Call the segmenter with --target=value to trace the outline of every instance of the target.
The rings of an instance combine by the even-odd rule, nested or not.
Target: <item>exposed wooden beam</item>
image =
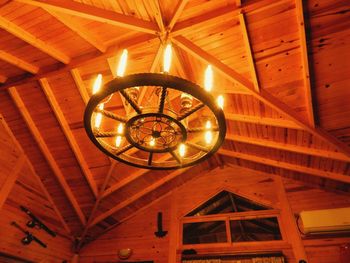
[[[262,157],[244,153],[226,150],[225,149],[221,149],[217,152],[222,155],[234,158],[237,158],[267,165],[273,166],[279,168],[290,170],[298,172],[312,175],[329,179],[334,180],[340,181],[346,183],[350,183],[350,176],[342,174],[331,172],[299,165],[297,165],[285,162],[267,158]]]
[[[350,157],[342,153],[319,149],[289,144],[283,143],[279,143],[274,141],[262,139],[236,135],[230,134],[226,134],[225,139],[233,141],[239,142],[272,148],[280,150],[292,152],[320,157],[336,160],[347,162],[350,162]]]
[[[176,10],[171,19],[168,25],[167,24],[167,29],[170,33],[171,32],[174,26],[178,20],[183,11],[185,7],[188,2],[188,0],[180,0],[176,8]]]
[[[90,98],[89,94],[88,93],[85,85],[82,79],[78,68],[76,68],[71,70],[71,74],[73,78],[81,96],[83,101],[84,101],[85,105],[87,104]]]
[[[36,48],[56,59],[61,62],[67,65],[70,61],[70,59],[67,55],[46,43],[35,36],[24,30],[20,27],[12,22],[0,16],[0,28],[1,28],[17,37],[18,38],[26,42]]]
[[[270,126],[285,128],[292,129],[302,129],[300,126],[289,120],[278,118],[280,119],[274,118],[265,117],[261,117],[250,115],[237,114],[229,113],[225,113],[225,116],[227,120],[240,122],[251,123],[259,125]]]
[[[2,207],[11,191],[22,169],[26,159],[24,153],[21,153],[21,154],[18,158],[11,172],[7,175],[6,176],[5,174],[6,178],[0,186],[0,209],[1,211]]]
[[[89,228],[90,228],[108,217],[119,211],[123,208],[134,202],[149,193],[155,190],[161,186],[166,183],[187,171],[192,168],[191,167],[187,167],[179,170],[177,170],[171,173],[154,183],[145,188],[141,191],[134,195],[119,203],[111,209],[106,212],[105,212],[98,216],[93,220],[89,226]]]
[[[79,24],[79,21],[73,17],[62,13],[53,11],[47,8],[45,10],[70,29],[86,41],[91,45],[103,53],[107,50],[107,49],[106,45],[90,32],[84,27]]]
[[[5,83],[8,78],[9,77],[3,76],[5,75],[0,75],[0,83]]]
[[[239,17],[240,25],[242,29],[243,35],[243,39],[246,51],[248,61],[250,70],[251,76],[254,86],[255,90],[258,92],[260,91],[258,78],[255,66],[254,58],[253,55],[249,38],[249,34],[246,25],[244,14],[241,14],[237,17]]]
[[[273,109],[279,112],[286,117],[294,122],[308,132],[330,144],[338,150],[349,156],[350,156],[350,147],[345,144],[329,134],[325,131],[318,127],[316,128],[312,127],[306,122],[302,119],[299,116],[295,111],[272,95],[265,90],[261,90],[260,92],[255,91],[254,86],[251,82],[234,70],[216,58],[197,46],[187,39],[181,36],[176,36],[178,37],[173,38],[173,42],[196,58],[207,63],[211,64],[219,72],[227,78],[232,81],[247,89],[247,91],[250,91],[252,95]]]
[[[98,191],[96,183],[91,172],[87,163],[86,162],[73,134],[69,127],[69,125],[67,122],[53,93],[48,80],[45,78],[39,81],[42,88],[51,107],[51,108],[55,115],[62,129],[71,148],[74,153],[75,157],[78,162],[81,169],[94,196],[97,197]]]
[[[300,41],[301,55],[303,71],[303,76],[305,95],[306,105],[307,109],[308,119],[310,126],[315,127],[314,113],[313,109],[312,96],[309,66],[308,55],[307,43],[305,31],[304,13],[303,8],[303,1],[301,0],[295,0],[296,8],[297,20],[299,32]]]
[[[0,59],[4,61],[30,73],[35,74],[39,71],[39,68],[36,66],[17,57],[13,55],[2,50],[0,50]]]
[[[98,8],[90,5],[84,4],[78,2],[65,0],[16,0],[16,1],[40,7],[47,8],[64,13],[69,14],[88,19],[108,24],[125,28],[137,31],[152,34],[156,34],[158,29],[154,23],[136,18],[132,16],[129,16],[117,13],[113,11]]]
[[[86,224],[86,220],[84,215],[65,178],[44,140],[30,115],[23,102],[15,87],[11,87],[8,91],[20,112],[27,125],[43,154],[57,179],[60,184],[78,217],[81,223],[84,225]]]
[[[158,0],[153,0],[149,1],[145,1],[144,4],[149,6],[153,14],[159,29],[160,34],[164,34],[165,32],[165,28],[163,20],[163,16],[161,12],[161,8],[160,8]]]

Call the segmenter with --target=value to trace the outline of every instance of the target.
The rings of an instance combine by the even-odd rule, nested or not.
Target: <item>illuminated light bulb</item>
[[[125,49],[124,49],[120,58],[117,70],[117,76],[119,77],[123,77],[124,75],[124,74],[126,67],[127,63],[128,51]]]
[[[97,113],[95,119],[94,127],[97,129],[101,126],[102,119],[102,115],[101,113]],[[101,110],[105,109],[104,108],[104,104],[101,104],[97,107]]]
[[[149,143],[150,146],[153,147],[155,146],[155,140],[156,139],[152,138]]]
[[[205,71],[205,76],[204,87],[207,92],[210,92],[212,90],[213,84],[213,71],[211,65],[208,65]]]
[[[210,130],[212,127],[211,123],[209,120],[206,122],[206,126],[204,127],[208,130],[205,133],[205,140],[206,144],[211,144],[213,138],[212,133],[212,131]]]
[[[163,67],[163,71],[167,73],[169,73],[170,68],[171,64],[172,53],[172,49],[171,44],[168,44],[166,47],[164,54],[164,59],[163,63],[164,63]]]
[[[99,91],[102,85],[102,75],[100,74],[98,74],[95,80],[93,85],[93,89],[92,93],[95,94]]]
[[[182,157],[184,157],[186,152],[186,148],[185,144],[181,143],[183,144],[180,144],[179,149],[179,155]]]
[[[124,126],[121,122],[118,126],[117,131],[118,134],[122,134],[124,129]]]
[[[219,108],[223,109],[224,105],[224,97],[221,95],[220,94],[217,98],[217,104]]]
[[[115,141],[115,145],[116,147],[120,147],[122,139],[121,136],[117,136]]]

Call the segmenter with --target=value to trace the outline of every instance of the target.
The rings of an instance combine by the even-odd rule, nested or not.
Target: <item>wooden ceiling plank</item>
[[[5,83],[7,81],[8,77],[0,74],[0,83]]]
[[[235,121],[249,123],[251,123],[259,125],[269,126],[285,128],[303,130],[303,128],[292,121],[284,119],[271,118],[265,117],[261,117],[250,115],[246,115],[229,113],[225,113],[226,120]]]
[[[176,36],[178,37],[173,38],[173,42],[181,48],[196,58],[207,63],[209,63],[219,71],[222,74],[232,81],[240,85],[250,91],[252,95],[273,109],[276,110],[294,122],[308,132],[319,138],[323,140],[348,156],[350,156],[350,147],[348,146],[319,127],[313,128],[306,122],[302,119],[299,116],[296,112],[278,99],[266,91],[262,89],[260,92],[256,92],[252,83],[237,72],[216,58],[197,46],[187,39],[181,36]]]
[[[299,165],[289,163],[272,159],[257,156],[250,154],[232,151],[224,149],[221,149],[217,152],[222,155],[234,158],[237,158],[267,165],[280,168],[294,171],[302,173],[307,174],[338,181],[346,183],[350,183],[350,176],[345,175],[337,173],[331,172]]]
[[[308,53],[306,36],[305,29],[303,2],[302,0],[295,0],[297,17],[297,21],[299,33],[301,53],[302,64],[303,70],[303,79],[304,83],[305,97],[307,109],[308,118],[310,126],[315,127],[315,119],[313,107],[311,86],[309,66]]]
[[[18,158],[11,172],[7,175],[6,176],[5,174],[6,178],[0,187],[0,211],[12,189],[21,171],[26,159],[24,153],[22,152]]]
[[[34,74],[38,73],[39,69],[38,67],[17,57],[2,50],[0,50],[0,59],[4,61],[30,73]]]
[[[84,27],[79,24],[79,21],[68,15],[63,14],[58,12],[55,12],[47,8],[45,10],[51,15],[61,22],[62,23],[67,27],[73,31],[83,39],[101,52],[104,53],[107,49],[106,45],[96,37]]]
[[[145,195],[155,190],[164,184],[177,177],[189,170],[192,167],[188,167],[186,168],[180,169],[173,172],[172,172],[166,176],[154,183],[145,188],[141,191],[134,195],[119,203],[111,209],[106,212],[105,212],[98,216],[93,220],[89,226],[89,228],[90,228],[98,223],[103,220],[124,208],[137,200],[141,198]]]
[[[350,162],[350,157],[342,153],[324,150],[296,145],[283,143],[279,143],[274,141],[244,136],[230,134],[226,134],[225,139],[233,141],[239,142],[256,145],[266,147],[272,148],[280,150],[292,152],[309,155],[326,158],[346,162]]]
[[[74,239],[71,235],[71,231],[68,226],[60,212],[41,180],[41,179],[36,172],[32,164],[26,154],[25,156],[25,160],[31,172],[34,176],[37,182],[44,193],[47,199],[61,222],[64,229],[71,239]],[[19,149],[24,153],[22,146],[21,146],[8,126],[6,122],[3,122],[3,124],[8,133],[12,139],[13,143],[16,145],[17,149]],[[2,119],[1,115],[0,114],[0,119]]]
[[[253,54],[249,38],[249,34],[246,25],[245,18],[244,14],[241,14],[237,17],[239,17],[239,19],[243,34],[243,39],[245,47],[249,65],[251,75],[255,90],[258,92],[260,91],[258,78],[256,70],[255,65]]]
[[[1,28],[15,36],[20,39],[26,42],[36,48],[56,59],[61,62],[67,65],[70,61],[70,59],[67,55],[53,47],[36,37],[30,33],[24,30],[20,27],[12,22],[0,16],[0,28]]]
[[[72,150],[76,158],[90,188],[95,197],[97,197],[98,191],[96,183],[90,170],[88,165],[85,160],[76,140],[72,132],[69,127],[69,125],[66,120],[63,113],[60,108],[59,104],[56,99],[49,84],[48,79],[44,78],[39,81],[42,88],[51,107],[51,108],[55,115],[57,120],[59,123],[63,132],[64,132],[66,138],[69,143]]]
[[[171,19],[168,25],[167,24],[167,29],[170,33],[177,22],[183,11],[185,7],[189,0],[180,0],[176,8],[176,10]]]
[[[9,93],[16,105],[27,125],[43,154],[51,168],[64,191],[66,195],[78,217],[81,223],[84,225],[86,224],[86,220],[84,215],[78,203],[64,177],[59,167],[46,144],[34,122],[24,104],[22,100],[15,87],[8,89]]]
[[[54,10],[64,13],[69,14],[88,19],[133,30],[150,34],[156,34],[158,29],[156,25],[152,22],[139,19],[134,17],[121,14],[108,10],[97,8],[93,6],[72,1],[64,0],[16,0],[16,1],[44,8],[48,8]]]

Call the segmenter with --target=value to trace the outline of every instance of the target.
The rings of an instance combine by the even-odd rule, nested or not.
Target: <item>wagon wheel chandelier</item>
[[[165,47],[162,73],[143,73],[124,76],[127,62],[128,50],[123,50],[116,72],[117,77],[102,86],[102,75],[98,74],[93,86],[93,94],[86,107],[84,117],[84,123],[87,134],[93,143],[104,153],[117,160],[130,165],[142,168],[162,170],[169,169],[174,169],[191,166],[204,160],[216,152],[224,141],[226,130],[225,120],[223,111],[224,99],[220,94],[216,98],[212,95],[213,79],[212,67],[208,64],[204,79],[204,88],[189,81],[169,74],[172,52],[171,43]],[[124,100],[125,110],[117,110],[116,105],[120,104],[120,97]]]

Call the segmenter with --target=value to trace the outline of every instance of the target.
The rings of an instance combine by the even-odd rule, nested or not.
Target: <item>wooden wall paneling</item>
[[[73,31],[90,44],[101,52],[103,53],[105,52],[107,48],[105,44],[101,42],[98,38],[81,25],[80,24],[78,20],[77,20],[72,16],[67,15],[57,12],[52,11],[48,8],[44,9],[51,15],[53,16],[66,26]]]
[[[151,22],[128,16],[111,11],[98,8],[77,2],[73,3],[69,1],[60,1],[59,3],[55,1],[28,0],[27,0],[18,0],[20,2],[41,7],[48,8],[61,12],[69,14],[102,22],[121,27],[127,28],[133,30],[151,34],[155,34],[157,30],[157,26]]]
[[[2,50],[0,50],[0,59],[17,67],[21,69],[30,73],[34,74],[38,73],[39,69],[36,65],[33,64],[23,60],[13,55]]]
[[[50,87],[48,80],[46,78],[39,81],[42,88],[51,106],[53,112],[54,112],[57,119],[65,135],[67,140],[69,143],[72,150],[73,151],[82,171],[89,185],[94,196],[97,197],[98,191],[96,183],[90,170],[77,143],[61,110]]]
[[[2,17],[0,17],[0,27],[19,38],[24,41],[56,59],[61,62],[67,64],[70,62],[70,58],[66,55],[60,51],[54,48],[43,41],[24,30],[20,27],[8,20]]]
[[[19,110],[22,115],[39,146],[44,155],[58,180],[60,183],[63,189],[75,211],[82,225],[86,225],[86,220],[84,215],[78,203],[66,181],[61,171],[47,146],[44,141],[39,131],[36,127],[34,122],[29,114],[28,110],[26,108],[15,87],[9,89],[9,93]]]
[[[319,128],[313,128],[306,123],[291,109],[285,104],[280,101],[267,92],[263,92],[257,93],[254,89],[252,83],[243,77],[234,70],[206,52],[202,49],[186,39],[186,38],[177,36],[179,37],[174,38],[173,40],[178,46],[191,54],[200,60],[205,61],[212,64],[217,70],[230,79],[235,82],[246,88],[258,99],[269,106],[278,111],[301,126],[307,131],[331,144],[341,151],[350,156],[350,151],[347,145],[345,145],[340,141],[323,130]]]

